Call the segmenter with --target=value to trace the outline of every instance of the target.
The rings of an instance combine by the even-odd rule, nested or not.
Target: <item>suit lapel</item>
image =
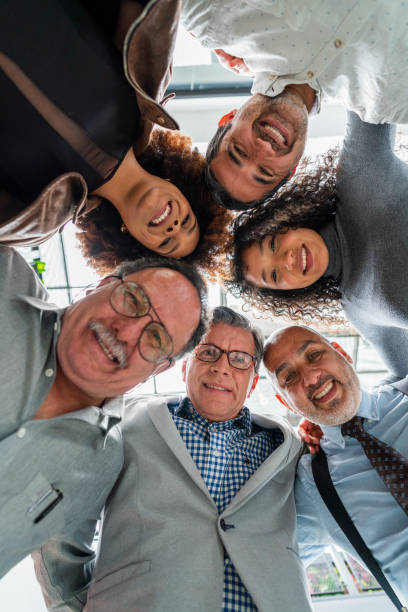
[[[156,429],[161,436],[168,447],[178,460],[184,470],[188,473],[190,477],[211,502],[215,508],[215,504],[206,486],[196,465],[184,443],[170,414],[167,404],[168,397],[166,398],[160,398],[153,400],[148,404],[149,408],[149,415]]]
[[[285,467],[285,466],[302,447],[301,442],[296,439],[290,426],[287,424],[278,420],[273,420],[262,415],[251,414],[252,421],[268,429],[276,427],[280,428],[284,435],[283,443],[266,459],[246,482],[237,493],[224,511],[225,514],[236,511],[261,489],[270,480]]]

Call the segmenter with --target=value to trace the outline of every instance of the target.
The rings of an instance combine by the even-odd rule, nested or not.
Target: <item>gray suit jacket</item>
[[[220,515],[169,413],[165,398],[135,401],[127,408],[123,428],[125,447],[125,466],[106,505],[99,552],[85,607],[86,612],[157,611],[216,611],[221,610],[224,572],[224,548],[228,554],[259,610],[269,612],[287,610],[310,611],[311,607],[303,567],[298,556],[295,538],[295,515],[293,493],[293,479],[302,445],[287,422],[263,417],[255,417],[257,423],[266,427],[281,427],[285,440],[256,471]],[[66,571],[84,575],[80,558],[76,571],[71,550],[62,554],[42,548],[43,561],[37,554],[37,568],[49,605],[59,610],[81,609],[80,596],[72,600],[72,594],[60,587],[59,595],[51,583],[63,582]],[[235,528],[222,529],[223,521]],[[70,566],[58,565],[65,559]]]

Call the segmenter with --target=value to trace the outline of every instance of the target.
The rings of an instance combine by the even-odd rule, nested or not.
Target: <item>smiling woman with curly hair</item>
[[[347,131],[339,158],[330,153],[317,168],[305,168],[296,183],[279,193],[279,197],[257,211],[241,215],[235,224],[235,278],[229,287],[248,302],[274,314],[309,321],[313,319],[334,322],[341,316],[340,306],[349,321],[377,350],[391,372],[400,377],[406,377],[408,361],[408,285],[406,281],[408,250],[406,237],[408,221],[408,164],[394,153],[395,126],[384,124],[375,125],[363,122],[356,114],[349,112]],[[406,150],[400,146],[398,154],[406,158]]]
[[[232,213],[216,205],[213,201],[205,184],[204,176],[205,160],[196,148],[192,148],[190,138],[174,131],[156,129],[153,133],[149,146],[137,159],[142,168],[151,174],[170,181],[181,191],[188,201],[197,219],[197,223],[200,230],[200,239],[193,253],[184,258],[197,265],[211,276],[215,275],[222,259],[227,240],[227,228],[232,219]],[[122,224],[122,219],[117,210],[107,201],[102,201],[100,205],[88,214],[78,220],[77,225],[82,230],[77,236],[81,244],[81,249],[89,264],[102,274],[108,273],[117,266],[120,261],[136,259],[151,252],[125,230]]]
[[[70,219],[90,234],[82,239],[84,251],[92,264],[100,271],[112,269],[119,262],[151,251],[166,257],[182,258],[195,253],[193,260],[204,261],[204,250],[210,251],[209,268],[213,265],[212,255],[223,238],[223,230],[229,217],[216,209],[204,186],[204,160],[191,145],[191,140],[176,133],[177,123],[163,107],[165,93],[171,74],[172,53],[179,10],[179,2],[142,2],[144,9],[136,2],[110,3],[124,6],[101,11],[101,3],[78,0],[43,0],[40,7],[15,0],[12,11],[6,11],[0,20],[2,47],[0,58],[1,93],[0,104],[0,243],[19,246],[39,244],[61,230]],[[34,55],[30,51],[30,45],[20,45],[16,42],[22,31],[26,40],[41,41]],[[161,126],[153,136],[153,126]],[[53,78],[64,73],[64,79]]]
[[[318,232],[334,220],[337,198],[335,190],[336,180],[336,162],[337,154],[334,150],[327,153],[320,164],[313,168],[310,163],[303,167],[297,180],[279,192],[279,196],[253,210],[242,213],[234,222],[232,246],[233,253],[232,270],[232,280],[225,281],[227,288],[236,296],[242,298],[249,306],[254,306],[263,312],[296,320],[308,321],[317,320],[334,323],[344,322],[340,302],[339,280],[330,276],[322,276],[309,285],[303,287],[282,285],[282,277],[268,283],[266,276],[267,265],[258,270],[257,263],[261,255],[265,257],[276,248],[275,242],[296,234],[301,228]],[[268,269],[269,275],[275,275],[277,271]],[[258,271],[260,278],[256,278]]]

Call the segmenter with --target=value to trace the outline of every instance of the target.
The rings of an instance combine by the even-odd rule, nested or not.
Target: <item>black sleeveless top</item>
[[[19,199],[28,203],[34,200],[45,186],[59,175],[71,171],[82,173],[90,192],[109,179],[139,134],[140,116],[134,92],[124,76],[121,55],[108,36],[93,20],[78,0],[0,0],[0,186]]]

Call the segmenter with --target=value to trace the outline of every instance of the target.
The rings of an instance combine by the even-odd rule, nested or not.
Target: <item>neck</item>
[[[285,89],[290,92],[295,93],[302,100],[305,105],[309,114],[314,106],[316,95],[316,91],[307,84],[289,84]]]
[[[109,200],[118,211],[125,223],[126,211],[129,204],[129,196],[143,179],[147,172],[142,168],[134,156],[133,149],[130,148],[111,179],[92,192],[93,195],[97,195]]]
[[[45,419],[57,417],[63,414],[80,410],[90,405],[99,406],[103,403],[104,398],[91,397],[84,393],[70,382],[64,375],[58,366],[56,376],[53,384],[45,399],[36,413],[33,419]]]

